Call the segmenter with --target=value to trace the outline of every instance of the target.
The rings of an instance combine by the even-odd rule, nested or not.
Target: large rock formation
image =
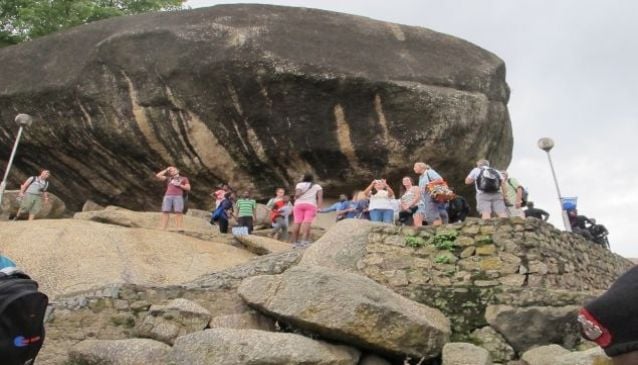
[[[252,188],[257,196],[269,195],[279,185],[290,186],[305,170],[315,173],[329,192],[357,187],[380,175],[397,182],[417,158],[430,162],[458,188],[475,158],[486,157],[502,168],[509,163],[513,137],[506,105],[509,94],[503,60],[471,43],[427,29],[377,21],[361,17],[318,10],[260,5],[227,5],[189,11],[157,13],[111,19],[90,24],[0,50],[0,159],[7,159],[17,128],[12,121],[17,111],[34,115],[37,121],[26,132],[16,159],[12,185],[31,174],[42,165],[52,170],[52,189],[75,211],[89,198],[102,205],[114,204],[130,208],[157,208],[163,185],[153,180],[153,173],[173,163],[194,181],[191,200],[203,206],[214,183],[226,181],[239,188]]]

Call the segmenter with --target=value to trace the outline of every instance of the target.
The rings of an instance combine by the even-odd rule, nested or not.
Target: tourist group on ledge
[[[305,174],[296,186],[293,195],[288,195],[284,187],[277,188],[274,195],[265,206],[269,209],[272,228],[271,237],[293,243],[295,248],[302,248],[310,244],[310,230],[317,213],[336,212],[336,220],[349,219],[366,219],[376,222],[416,226],[448,224],[465,220],[470,210],[465,198],[455,195],[440,174],[425,162],[418,162],[412,167],[419,180],[416,186],[411,176],[403,177],[398,195],[385,179],[374,179],[363,191],[356,191],[352,195],[342,194],[336,204],[323,208],[323,190],[321,185],[315,182],[312,174]],[[510,177],[506,171],[499,171],[491,167],[488,160],[481,159],[465,178],[466,184],[475,186],[477,207],[482,219],[494,217],[533,217],[547,221],[549,214],[527,202],[527,190],[514,178]],[[248,191],[234,192],[226,183],[211,194],[215,200],[215,207],[211,219],[211,224],[217,224],[222,233],[228,233],[230,219],[235,217],[236,225],[233,229],[233,234],[251,234],[257,213],[257,204]],[[170,213],[174,213],[178,230],[182,227],[181,213],[184,209],[184,194],[190,190],[190,184],[187,178],[179,175],[179,170],[174,167],[169,167],[156,175],[158,179],[168,182],[162,205],[162,229],[166,228]],[[595,222],[579,215],[572,209],[574,231],[590,239],[594,238],[589,229]],[[289,238],[289,224],[291,215],[293,223]]]
[[[412,168],[418,177],[417,185],[410,176],[403,177],[398,194],[385,179],[376,179],[370,182],[366,188],[351,195],[342,194],[336,204],[323,208],[323,190],[311,174],[305,174],[295,187],[294,194],[289,195],[283,187],[276,189],[275,195],[266,205],[269,210],[272,229],[271,237],[291,242],[298,248],[307,246],[310,242],[310,229],[317,213],[336,212],[337,221],[344,219],[366,219],[377,222],[414,226],[447,224],[465,220],[470,210],[466,200],[452,191],[439,173],[426,163],[417,161]],[[499,171],[490,166],[489,160],[481,159],[465,178],[466,184],[475,186],[477,209],[483,220],[493,217],[533,217],[546,221],[550,215],[545,211],[534,207],[532,202],[527,201],[527,191],[515,178],[508,176],[507,171]],[[233,234],[251,234],[256,217],[257,204],[248,191],[236,193],[226,183],[210,194],[215,198],[215,207],[211,219],[211,224],[217,224],[222,233],[228,233],[230,219],[235,217],[236,225],[233,229]],[[180,171],[172,166],[157,173],[155,178],[167,184],[161,207],[161,229],[167,229],[170,214],[174,214],[175,224],[178,230],[183,230],[183,214],[186,208],[186,202],[191,186],[188,178],[180,175]],[[21,203],[16,217],[23,213],[32,220],[44,204],[48,204],[49,170],[41,170],[40,175],[29,177],[21,186],[19,196]],[[605,227],[578,213],[574,207],[565,207],[573,231],[608,248],[607,231]],[[289,239],[289,224],[291,215],[293,223]]]

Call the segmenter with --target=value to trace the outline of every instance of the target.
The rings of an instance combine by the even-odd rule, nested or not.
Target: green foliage
[[[448,264],[451,262],[451,258],[447,255],[439,255],[435,258],[434,262],[438,264]]]
[[[477,246],[478,245],[485,245],[493,243],[493,240],[491,235],[480,235],[475,238]]]
[[[0,0],[0,47],[5,45],[14,44],[68,28],[94,21],[122,15],[135,14],[152,11],[181,9],[185,0]]]
[[[426,244],[426,240],[424,238],[416,236],[410,236],[406,237],[405,242],[406,246],[408,246],[414,248],[418,248],[423,246]]]
[[[434,245],[437,249],[444,250],[452,251],[455,246],[455,241],[458,235],[458,232],[453,230],[447,230],[445,231],[441,231],[436,234],[433,241]]]

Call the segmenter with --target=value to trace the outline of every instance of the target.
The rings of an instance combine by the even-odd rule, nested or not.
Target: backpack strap
[[[27,180],[28,182],[24,190],[25,194],[26,192],[31,185],[35,181],[36,177],[37,176],[32,176]]]

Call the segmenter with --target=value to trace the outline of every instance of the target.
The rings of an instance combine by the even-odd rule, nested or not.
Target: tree
[[[122,15],[135,14],[152,11],[181,9],[185,0],[0,0],[0,47],[10,44],[14,44],[78,25],[94,21]]]

